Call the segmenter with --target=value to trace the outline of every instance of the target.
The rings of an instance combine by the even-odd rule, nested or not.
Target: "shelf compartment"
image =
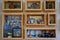
[[[8,38],[13,39],[17,38],[15,39],[19,38],[17,39],[23,39],[23,14],[18,13],[14,13],[8,14],[10,13],[4,13],[2,16],[2,38],[5,39],[10,39]]]
[[[42,1],[40,0],[26,0],[25,5],[25,10],[28,11],[37,11],[35,12],[40,11],[42,10]]]
[[[41,14],[39,13],[36,14],[32,13],[28,13],[25,15],[26,19],[25,17],[26,23],[25,21],[26,26],[42,26],[46,25],[46,14],[42,13]]]
[[[3,0],[3,11],[20,11],[18,12],[22,11],[22,0]]]
[[[45,0],[44,3],[44,10],[47,11],[55,11],[56,9],[56,5],[55,7],[56,3],[55,0]]]
[[[26,28],[25,31],[25,39],[39,39],[44,40],[48,40],[51,39],[49,40],[54,39],[56,38],[56,30],[54,29],[50,29],[38,28]],[[39,34],[41,35],[38,35]]]
[[[54,13],[48,13],[48,25],[52,25],[50,26],[56,25],[56,14]]]

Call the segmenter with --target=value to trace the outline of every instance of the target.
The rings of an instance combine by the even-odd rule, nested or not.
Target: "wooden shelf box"
[[[47,11],[55,11],[56,9],[56,4],[55,0],[45,0],[44,3],[44,10]]]
[[[38,28],[26,28],[25,31],[25,39],[37,39],[41,40],[39,39],[44,40],[55,40],[56,36],[56,30],[54,29],[50,29]]]
[[[56,25],[56,14],[54,13],[48,13],[48,25]]]
[[[5,40],[10,39],[15,39],[20,40],[18,39],[23,39],[23,14],[17,13],[4,13],[2,16],[2,39],[7,39]]]
[[[25,10],[28,11],[37,11],[35,12],[40,11],[42,10],[42,1],[40,0],[26,0],[25,5]]]
[[[19,12],[22,11],[22,0],[3,0],[3,11],[8,11],[6,12],[11,11],[9,12],[14,11],[14,12],[17,11]]]
[[[25,22],[26,20],[25,24],[28,26],[42,26],[46,25],[46,14],[42,13],[34,13],[36,14],[32,13],[27,13],[25,16]]]

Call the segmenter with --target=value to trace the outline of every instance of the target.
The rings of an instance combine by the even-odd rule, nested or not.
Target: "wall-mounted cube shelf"
[[[54,13],[48,13],[48,25],[53,25],[51,26],[56,25],[56,14]]]
[[[42,26],[46,25],[46,14],[42,13],[35,13],[37,14],[32,13],[28,13],[25,15],[26,19],[25,17],[26,22],[25,23],[28,27],[28,25],[33,26]]]
[[[41,0],[26,0],[25,5],[25,10],[28,11],[37,11],[35,12],[40,11],[42,10],[42,4]]]
[[[55,0],[44,0],[44,10],[47,11],[55,11],[56,8],[55,3],[56,3]]]
[[[2,39],[7,39],[5,40],[10,39],[23,39],[23,14],[18,13],[14,13],[8,14],[10,13],[4,13],[2,17],[3,18],[2,21]]]
[[[24,0],[3,0],[3,4],[2,9],[3,7],[2,21],[2,40],[55,40],[56,38],[56,27],[55,29],[56,23],[56,12],[55,14],[56,10],[56,0],[25,0],[25,2],[22,1]]]
[[[22,11],[22,0],[3,0],[3,11],[20,11],[18,12]]]
[[[50,29],[38,28],[26,28],[25,31],[25,39],[39,39],[44,40],[42,39],[47,40],[55,40],[56,36],[56,30],[54,29]]]

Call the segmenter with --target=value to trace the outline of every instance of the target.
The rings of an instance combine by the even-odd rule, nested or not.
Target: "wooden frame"
[[[5,40],[10,39],[14,39],[12,40],[17,39],[18,40],[23,39],[23,14],[17,13],[4,13],[2,16],[2,39]],[[14,38],[10,37],[12,38],[7,38],[3,37],[3,35],[4,29],[3,31],[5,20],[5,16],[11,16],[9,15],[14,16],[22,16],[22,37],[20,38]]]
[[[42,1],[40,0],[26,0],[25,5],[25,10],[28,11],[37,11],[35,12],[40,11],[42,10]],[[40,9],[28,9],[27,6],[28,2],[39,2],[40,4]]]
[[[48,13],[48,25],[52,25],[50,26],[56,25],[56,14],[54,13]],[[55,23],[54,24],[50,24],[50,17],[53,16],[54,16],[54,21]]]
[[[55,0],[44,0],[44,10],[47,11],[55,11],[56,9],[56,4]],[[55,8],[53,9],[46,9],[46,1],[49,2],[55,2]]]
[[[46,14],[42,13],[34,13],[36,14],[32,13],[28,13],[26,14],[25,15],[25,22],[26,26],[42,26],[46,25]],[[28,16],[32,16],[30,15],[35,16],[42,16],[43,14],[44,20],[44,24],[29,24],[27,23],[28,19]]]
[[[44,29],[46,28],[26,28],[25,31],[25,39],[37,39],[41,40],[39,39],[44,40],[55,40],[57,38],[28,38],[27,35],[27,29],[36,30],[55,30],[55,34],[56,32],[57,31],[53,28],[54,29],[50,28],[50,29],[48,28]]]
[[[7,11],[14,12],[16,11],[21,12],[22,10],[22,0],[3,0],[3,7],[2,6],[3,11],[7,12],[5,11],[9,12]],[[9,1],[16,2],[20,2],[21,4],[21,8],[19,9],[7,9],[3,8],[6,7],[4,6],[6,1],[7,3]]]

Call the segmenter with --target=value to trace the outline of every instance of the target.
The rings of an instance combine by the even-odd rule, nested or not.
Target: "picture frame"
[[[13,28],[12,33],[13,31],[12,36],[13,37],[22,37],[21,33],[22,35],[21,28],[17,27],[15,28]]]

